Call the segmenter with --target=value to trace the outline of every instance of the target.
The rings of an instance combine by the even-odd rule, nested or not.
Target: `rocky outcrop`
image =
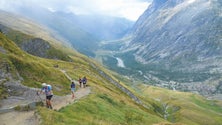
[[[51,45],[45,41],[39,38],[33,38],[35,39],[31,39],[25,42],[21,43],[21,49],[33,55],[45,58],[49,57],[47,56],[47,52],[51,47]]]
[[[63,52],[59,50],[54,47],[47,41],[41,38],[36,38],[25,34],[18,31],[13,30],[1,24],[0,25],[0,29],[2,32],[4,34],[11,40],[17,44],[21,49],[32,55],[44,58],[55,59],[57,60],[72,61],[70,57],[69,57]]]
[[[30,110],[35,109],[37,104],[40,102],[39,98],[36,94],[37,90],[36,88],[30,88],[23,85],[22,85],[20,80],[16,80],[13,78],[12,78],[10,73],[7,73],[7,77],[5,74],[5,79],[1,78],[0,79],[1,84],[7,89],[7,93],[8,97],[0,101],[0,113],[3,113],[15,110]]]

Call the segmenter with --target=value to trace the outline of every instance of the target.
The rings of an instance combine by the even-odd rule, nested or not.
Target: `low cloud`
[[[1,0],[0,3],[0,9],[15,12],[17,8],[21,8],[24,6],[34,7],[37,6],[43,7],[48,9],[51,11],[57,11],[72,12],[76,14],[97,14],[113,16],[123,17],[127,18],[131,20],[136,20],[147,8],[151,2],[150,0],[80,0],[82,1],[76,0],[63,0],[65,1],[59,0]]]

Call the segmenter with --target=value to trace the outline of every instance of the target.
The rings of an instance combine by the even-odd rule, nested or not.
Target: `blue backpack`
[[[71,88],[75,88],[75,84],[74,81],[71,85]]]
[[[48,92],[49,91],[53,90],[52,89],[52,86],[51,85],[47,85]]]

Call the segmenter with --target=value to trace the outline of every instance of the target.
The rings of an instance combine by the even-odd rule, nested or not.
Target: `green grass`
[[[0,46],[6,50],[6,53],[0,53],[1,59],[10,66],[10,73],[17,77],[16,72],[23,78],[22,84],[32,87],[40,87],[42,82],[46,82],[52,84],[55,95],[65,95],[70,93],[69,87],[70,82],[60,70],[61,69],[65,70],[72,79],[78,80],[79,77],[86,76],[88,79],[88,84],[91,88],[91,94],[77,101],[73,104],[63,108],[58,111],[50,110],[43,107],[38,107],[38,112],[41,116],[43,125],[70,125],[74,124],[89,125],[114,125],[118,124],[125,125],[145,125],[160,124],[165,125],[173,124],[171,122],[178,124],[197,125],[202,125],[207,124],[216,125],[222,123],[221,116],[222,113],[221,108],[221,102],[207,100],[199,96],[189,93],[175,92],[155,87],[149,87],[138,83],[135,85],[129,80],[116,73],[114,73],[104,68],[92,60],[74,52],[69,51],[64,51],[72,60],[71,62],[41,58],[30,55],[19,49],[11,40],[7,39],[4,35],[0,34]],[[137,96],[141,98],[144,103],[150,108],[146,109],[140,105],[136,104],[132,99],[100,75],[99,71],[95,70],[90,64],[93,64],[108,75],[114,80],[119,82]],[[168,104],[169,107],[167,111],[170,115],[167,120],[163,119],[164,112],[164,108],[163,104]],[[0,89],[0,92],[5,93],[3,89]],[[55,67],[56,64],[59,67]]]
[[[58,111],[50,111],[44,108],[39,108],[39,112],[43,120],[43,124],[74,124],[72,123],[81,124],[123,124],[132,124],[155,123],[166,121],[158,116],[149,114],[146,110],[143,110],[140,106],[136,104],[127,96],[113,85],[109,83],[106,79],[102,78],[99,73],[93,69],[89,64],[90,60],[85,58],[84,56],[74,56],[70,55],[74,62],[68,62],[56,60],[46,59],[41,58],[30,55],[21,50],[11,41],[2,35],[1,34],[2,41],[1,46],[7,50],[6,59],[11,63],[11,68],[18,72],[23,79],[22,84],[32,87],[40,87],[41,82],[46,82],[52,84],[55,95],[63,95],[69,93],[69,86],[70,82],[65,76],[59,69],[66,70],[71,77],[76,80],[81,76],[86,76],[88,79],[88,83],[92,90],[92,94],[86,98],[57,112]],[[54,67],[54,65],[58,65],[58,68]],[[90,63],[94,63],[93,61]]]
[[[213,100],[207,100],[202,97],[197,95],[195,95],[191,96],[192,103],[193,102],[199,106],[204,108],[207,109],[208,109],[214,112],[221,113],[222,113],[222,106],[218,106],[218,103],[221,101]]]
[[[45,111],[45,108],[39,110],[43,113],[44,125],[51,124],[63,124],[61,123],[68,125],[74,124],[89,125],[87,124],[94,125],[102,124],[105,125],[113,125],[120,124],[125,125],[136,124],[141,125],[146,124],[150,124],[157,123],[165,121],[159,117],[149,114],[146,112],[140,109],[134,105],[128,105],[128,103],[133,103],[131,102],[123,101],[119,101],[119,99],[114,98],[107,95],[99,94],[101,95],[97,94],[95,95],[91,95],[88,97],[84,99],[80,100],[74,104],[64,108],[57,112],[52,113],[51,116],[55,116],[55,114],[62,115],[62,122],[58,119],[53,119],[49,122],[45,119],[50,116],[47,114],[48,110]],[[51,121],[55,121],[54,123],[50,123]]]
[[[178,122],[188,124],[193,124],[202,125],[209,124],[214,125],[221,124],[222,122],[221,115],[222,117],[222,106],[220,101],[211,100],[207,100],[201,96],[190,93],[186,93],[182,92],[168,90],[166,89],[148,86],[143,89],[143,96],[147,98],[152,98],[155,100],[159,100],[157,104],[157,108],[161,108],[161,104],[168,104],[169,107],[167,111],[170,113],[170,117],[168,117],[168,120],[172,122]]]
[[[62,72],[55,68],[54,67],[54,63],[59,61],[54,60],[44,59],[30,55],[21,50],[11,41],[7,39],[2,35],[1,36],[1,41],[0,46],[1,46],[7,50],[6,55],[3,54],[2,56],[5,56],[5,63],[10,66],[10,70],[9,72],[15,76],[17,76],[16,73],[17,71],[19,74],[23,79],[22,83],[25,85],[32,87],[40,87],[41,83],[44,82],[49,83],[53,85],[55,89],[54,89],[56,94],[64,94],[68,92],[66,89],[68,89],[69,81],[64,75]]]

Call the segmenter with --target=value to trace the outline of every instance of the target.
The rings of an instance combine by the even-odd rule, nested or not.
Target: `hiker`
[[[87,81],[87,80],[88,79],[84,76],[82,80],[82,82],[85,89]]]
[[[40,94],[43,93],[46,95],[46,104],[47,108],[48,108],[52,109],[51,100],[51,99],[53,96],[52,88],[51,85],[47,85],[46,83],[42,83],[42,88],[40,92]],[[37,94],[39,94],[38,92]]]
[[[79,76],[79,81],[78,79],[79,83],[81,89],[82,86],[82,80]]]
[[[75,86],[75,85],[74,81],[73,80],[71,84],[70,88],[71,86],[72,99],[74,99]]]

